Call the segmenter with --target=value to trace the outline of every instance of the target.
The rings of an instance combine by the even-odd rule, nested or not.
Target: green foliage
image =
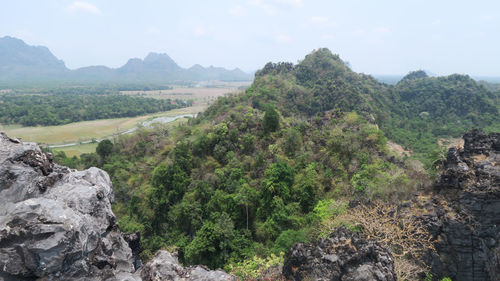
[[[290,229],[282,232],[281,233],[275,241],[272,250],[274,254],[278,255],[281,253],[286,253],[290,248],[293,244],[300,242],[304,242],[306,238],[306,237],[302,230],[296,231],[298,230],[294,230]]]
[[[302,144],[301,140],[302,140],[299,133],[296,129],[292,128],[288,130],[287,135],[285,139],[284,148],[285,154],[290,157],[291,157],[295,156],[296,152],[301,148]]]
[[[166,216],[171,206],[180,201],[186,191],[191,180],[184,170],[178,165],[174,165],[166,166],[162,164],[155,168],[152,174],[152,181],[153,189],[151,194],[150,203],[155,215],[154,214],[153,226],[156,231],[160,231],[160,224],[165,221]]]
[[[305,170],[297,176],[296,181],[293,187],[293,195],[296,201],[300,204],[302,212],[306,213],[310,212],[316,203],[317,198],[317,194],[323,190],[321,183],[319,181],[319,177],[315,169],[314,163],[312,163],[307,166]]]
[[[424,102],[411,94],[402,101],[401,89],[414,90],[417,84],[432,78],[419,77],[403,82],[398,86],[389,86],[379,83],[369,76],[355,73],[335,55],[321,48],[295,66],[288,64],[270,64],[257,74],[252,86],[240,95],[220,98],[204,112],[200,114],[188,125],[174,128],[166,133],[156,129],[144,129],[136,134],[117,138],[111,153],[102,164],[113,180],[117,201],[113,208],[125,230],[141,230],[145,252],[152,253],[160,247],[178,248],[180,260],[186,264],[201,263],[209,266],[230,268],[240,276],[254,276],[263,269],[257,262],[264,264],[271,253],[285,252],[292,243],[306,241],[315,235],[328,235],[317,228],[319,224],[346,213],[349,200],[379,198],[388,200],[406,197],[426,175],[406,164],[405,159],[391,155],[388,148],[386,134],[392,139],[404,139],[410,148],[421,145],[422,151],[429,151],[437,135],[430,119],[434,114],[430,104],[416,112],[410,107],[417,102]],[[437,110],[449,110],[443,103],[453,95],[451,91],[449,97],[443,96],[436,105]],[[94,161],[97,154],[85,155],[86,164]],[[413,127],[405,127],[409,119]],[[474,90],[474,84],[470,84],[469,90]],[[464,106],[469,109],[475,103]]]
[[[317,217],[319,221],[325,221],[332,218],[333,217],[343,213],[347,211],[348,207],[346,203],[344,202],[340,202],[333,199],[330,199],[326,200],[319,200],[313,210],[313,214]]]
[[[433,281],[434,279],[432,274],[428,272],[425,273],[424,281]],[[452,279],[448,277],[445,277],[440,280],[441,281],[452,281]]]
[[[256,255],[249,259],[246,259],[238,263],[230,264],[225,268],[227,272],[234,275],[242,280],[255,279],[262,276],[265,271],[272,267],[283,265],[284,259],[284,253],[282,252],[278,255],[272,254],[266,258],[262,258]]]
[[[149,98],[137,97],[133,97],[117,94],[104,94],[101,92],[89,94],[87,93],[64,93],[63,93],[35,95],[15,94],[0,94],[0,123],[5,124],[20,124],[25,126],[50,125],[60,125],[74,122],[92,120],[125,117],[132,117],[150,113],[165,111],[186,106],[182,103],[172,104],[170,100],[160,100]]]
[[[112,151],[113,147],[113,143],[109,140],[107,139],[100,141],[96,148],[96,153],[103,159],[110,155]]]
[[[286,162],[280,161],[269,166],[269,168],[265,171],[264,178],[262,182],[261,201],[261,207],[259,210],[260,217],[267,217],[271,215],[276,208],[275,204],[280,205],[277,200],[281,200],[285,205],[291,200],[291,191],[295,176],[294,170]]]
[[[264,117],[263,124],[265,133],[266,132],[272,132],[276,131],[279,127],[279,115],[278,113],[273,107],[269,106],[265,112]]]
[[[456,74],[444,77],[428,77],[419,75],[416,77],[411,73],[394,86],[394,97],[391,105],[391,117],[380,124],[387,136],[398,143],[419,153],[426,153],[437,149],[437,138],[459,137],[468,130],[479,127],[489,128],[500,122],[500,115],[492,93],[485,87],[477,83],[468,76]]]
[[[185,249],[185,258],[188,263],[193,264],[204,264],[212,268],[222,267],[226,262],[228,260],[232,245],[231,244],[234,234],[234,225],[229,216],[225,213],[218,214],[216,213],[212,216],[219,216],[213,220],[215,221],[208,221],[204,223],[200,230],[198,230],[194,239],[189,243]]]

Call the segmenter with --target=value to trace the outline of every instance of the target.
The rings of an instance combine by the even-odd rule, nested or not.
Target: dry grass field
[[[62,147],[52,148],[53,151],[64,151],[67,156],[68,157],[79,156],[84,153],[90,153],[95,152],[96,146],[97,148],[97,143],[83,143],[85,144],[71,145],[73,146]],[[186,122],[187,122],[187,118],[181,118],[167,124],[163,124],[168,128],[169,127],[177,126]]]
[[[238,87],[245,86],[249,86],[250,82],[229,82],[211,87],[175,87],[169,90],[136,91],[122,91],[121,93],[125,95],[149,97],[159,99],[172,99],[193,100],[195,106],[196,105],[207,104],[221,96],[228,95],[226,94],[242,92]]]
[[[89,143],[87,144],[81,144],[73,146],[57,148],[51,149],[54,151],[64,151],[67,157],[79,156],[84,153],[94,153],[97,146],[97,143]]]
[[[64,144],[81,143],[73,146],[53,148],[53,150],[64,151],[69,157],[95,151],[96,144],[85,143],[84,145],[80,142],[87,142],[93,139],[100,139],[107,138],[135,127],[143,122],[156,117],[165,116],[173,116],[189,114],[196,114],[205,110],[207,106],[219,97],[232,93],[242,92],[238,87],[245,86],[249,86],[251,82],[221,82],[205,87],[175,87],[169,90],[139,91],[123,91],[122,94],[136,96],[150,97],[160,99],[170,99],[193,100],[193,106],[164,112],[135,117],[97,120],[72,123],[58,126],[32,127],[25,127],[17,125],[0,125],[0,130],[6,132],[9,136],[22,139],[23,141],[34,142],[44,145],[60,145]],[[173,121],[171,125],[175,125],[187,121],[184,119]]]
[[[9,126],[0,126],[0,130],[4,131],[11,137],[21,138],[24,141],[35,142],[43,144],[61,144],[87,141],[94,138],[97,139],[105,138],[132,128],[145,121],[152,118],[162,116],[173,116],[187,114],[195,114],[203,111],[205,107],[201,106],[195,106],[186,108],[178,109],[165,112],[129,118],[121,118],[86,121],[57,126],[33,127]]]

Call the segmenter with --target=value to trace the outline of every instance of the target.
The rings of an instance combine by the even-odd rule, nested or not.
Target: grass
[[[145,121],[162,116],[172,116],[188,114],[196,114],[205,110],[209,104],[213,102],[216,98],[231,93],[239,92],[238,87],[251,84],[248,82],[221,83],[211,87],[176,87],[170,90],[140,91],[123,91],[122,94],[128,95],[149,97],[161,99],[171,98],[172,99],[193,100],[193,106],[179,109],[135,117],[107,119],[79,122],[56,126],[51,126],[25,127],[18,125],[0,125],[0,130],[4,132],[11,137],[20,138],[24,141],[31,142],[35,142],[44,145],[54,145],[76,143],[97,139],[108,138],[116,134],[135,127]],[[52,148],[56,151],[64,151],[69,157],[95,151],[96,144],[79,144],[66,147]],[[180,119],[170,123],[169,126],[174,126],[186,121],[184,119]]]
[[[86,153],[94,153],[97,146],[97,143],[86,143],[84,144],[79,144],[71,146],[65,147],[52,148],[52,149],[55,153],[57,151],[61,151],[65,152],[66,156],[69,157],[77,156],[78,158],[81,154]],[[167,128],[174,127],[187,122],[188,118],[182,118],[162,125]]]
[[[209,103],[221,96],[232,93],[240,92],[241,90],[238,89],[239,86],[249,86],[251,82],[240,82],[228,83],[230,82],[219,85],[218,87],[175,87],[169,90],[136,91],[122,91],[121,94],[135,96],[139,96],[160,99],[170,99],[193,100],[195,104],[204,104]]]
[[[56,151],[63,151],[68,157],[79,156],[84,153],[94,153],[97,146],[97,143],[90,143],[88,144],[81,144],[73,146],[57,148],[54,148],[51,150]]]
[[[164,112],[129,118],[101,119],[103,120],[86,121],[57,126],[33,127],[24,127],[16,125],[0,126],[0,130],[5,131],[5,133],[11,137],[20,138],[24,141],[41,143],[42,144],[63,144],[67,143],[80,142],[93,139],[101,139],[132,128],[145,121],[152,118],[162,116],[174,116],[178,115],[199,113],[205,109],[206,105],[200,105],[191,107],[178,109]]]

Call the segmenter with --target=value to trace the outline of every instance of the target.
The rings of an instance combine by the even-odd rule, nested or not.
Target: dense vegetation
[[[68,94],[18,95],[7,94],[0,95],[0,123],[5,124],[20,124],[25,126],[48,125],[59,125],[74,122],[101,119],[124,117],[132,117],[149,113],[165,111],[189,105],[190,104],[177,100],[174,102],[170,100],[160,100],[149,98],[140,98],[121,95],[109,94],[105,95],[89,94]]]
[[[380,122],[381,127],[389,138],[417,152],[427,152],[437,145],[437,138],[459,137],[465,132],[473,128],[481,128],[486,131],[500,130],[500,118],[497,95],[465,75],[452,75],[444,77],[428,77],[423,71],[411,72],[394,87],[394,93],[391,105],[391,118],[384,122]]]
[[[97,165],[109,172],[113,180],[116,199],[114,210],[119,217],[121,228],[127,231],[141,231],[143,235],[143,246],[148,254],[161,247],[174,247],[178,249],[184,262],[192,264],[201,263],[213,268],[236,263],[256,255],[264,257],[286,251],[291,244],[314,236],[314,228],[329,209],[329,200],[362,196],[373,198],[388,198],[402,196],[411,189],[418,173],[391,157],[386,146],[386,140],[382,132],[355,113],[349,113],[302,121],[294,117],[284,118],[277,109],[260,110],[241,105],[226,113],[215,126],[210,126],[211,119],[202,117],[192,121],[193,125],[181,127],[171,131],[153,130],[119,138],[111,148],[108,144],[98,144],[98,154],[82,155],[82,159],[87,166]],[[221,99],[217,107],[223,107],[230,99]],[[56,155],[57,161],[75,161],[71,159],[60,160],[61,155]],[[276,125],[273,115],[279,116]]]
[[[55,155],[58,161],[71,165],[99,166],[109,172],[113,180],[117,203],[113,206],[125,231],[141,231],[146,255],[161,247],[178,248],[182,262],[207,264],[211,268],[233,265],[255,256],[266,257],[286,251],[293,242],[314,238],[316,226],[330,210],[330,203],[359,197],[374,198],[397,198],[408,193],[408,189],[414,189],[417,178],[425,176],[394,156],[387,148],[385,134],[354,111],[361,106],[369,107],[374,98],[364,86],[346,83],[326,84],[319,86],[348,89],[352,95],[346,96],[326,91],[316,97],[321,108],[300,95],[305,93],[314,96],[306,86],[295,85],[295,80],[281,70],[293,67],[284,65],[268,66],[257,75],[255,83],[242,95],[222,98],[188,125],[171,130],[162,129],[142,130],[135,135],[119,137],[112,145],[100,143],[96,154],[83,154],[81,160],[64,158],[61,154]],[[324,53],[318,53],[319,62],[312,61],[308,70],[300,70],[318,77],[335,77],[332,68],[336,71],[336,57],[327,57],[327,64],[319,71],[316,64],[321,63]],[[295,97],[303,101],[287,102],[281,91],[288,85],[287,92],[297,91]],[[361,98],[354,96],[357,89],[368,92]],[[355,79],[360,79],[347,68],[341,68]],[[331,99],[346,107],[343,112]],[[310,56],[302,65],[306,66],[315,56]],[[304,77],[301,83],[307,85],[309,78]],[[371,79],[375,86],[383,88]]]
[[[349,202],[382,199],[386,201],[405,198],[428,179],[426,174],[413,159],[397,155],[388,148],[386,135],[416,151],[428,152],[437,147],[436,138],[456,135],[473,126],[498,126],[498,113],[493,94],[466,76],[453,76],[441,78],[429,78],[419,73],[413,73],[394,86],[379,83],[371,77],[351,71],[339,58],[323,48],[309,55],[297,65],[285,63],[268,64],[257,73],[253,85],[240,95],[222,98],[186,125],[173,128],[140,129],[136,134],[100,143],[96,153],[82,155],[81,159],[67,158],[61,153],[56,155],[56,161],[75,167],[100,166],[112,176],[116,198],[114,210],[124,231],[141,231],[145,258],[161,247],[178,251],[181,261],[188,264],[204,264],[212,268],[223,267],[244,276],[255,276],[255,271],[247,271],[257,263],[276,264],[292,243],[317,238],[338,215],[349,213]]]
[[[284,115],[295,114],[302,112],[310,116],[329,110],[355,111],[371,122],[376,123],[384,132],[389,139],[420,155],[420,159],[426,158],[422,155],[438,149],[438,138],[455,138],[473,128],[481,128],[487,132],[500,129],[500,96],[494,85],[474,82],[468,75],[452,75],[445,77],[428,77],[424,71],[411,72],[395,85],[381,84],[371,77],[351,71],[338,56],[331,54],[327,49],[321,49],[309,55],[298,65],[288,63],[268,64],[256,74],[254,85],[263,92],[253,99],[254,107],[262,98],[274,100],[279,104],[285,104]]]

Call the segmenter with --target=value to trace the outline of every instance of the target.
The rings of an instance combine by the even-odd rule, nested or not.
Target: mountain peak
[[[0,69],[8,69],[12,71],[20,68],[32,71],[42,68],[48,68],[52,71],[56,70],[59,71],[68,71],[63,61],[56,58],[47,47],[41,46],[31,46],[27,44],[22,40],[14,37],[6,36],[1,38],[0,39]]]
[[[180,68],[175,62],[168,54],[164,53],[158,53],[150,52],[145,58],[143,62],[146,67],[158,70],[172,71],[179,70]]]
[[[298,66],[304,66],[313,68],[317,70],[330,71],[339,72],[344,71],[349,68],[347,64],[341,59],[339,55],[333,53],[327,48],[320,48],[314,50],[309,54],[300,62]]]
[[[251,75],[241,72],[234,72],[223,68],[213,67],[206,68],[196,65],[189,69],[182,69],[168,54],[151,52],[144,59],[136,58],[129,59],[126,64],[116,69],[100,66],[91,66],[73,70],[67,69],[63,62],[55,57],[46,46],[30,46],[22,40],[10,36],[0,37],[0,81],[11,82],[36,81],[40,80],[61,81],[69,80],[74,81],[185,81],[219,80],[238,81],[246,81],[251,80]]]
[[[421,70],[416,70],[418,71],[413,71],[409,73],[405,76],[402,78],[400,82],[407,81],[415,80],[416,79],[420,79],[427,78],[430,76],[425,72],[427,71]]]

